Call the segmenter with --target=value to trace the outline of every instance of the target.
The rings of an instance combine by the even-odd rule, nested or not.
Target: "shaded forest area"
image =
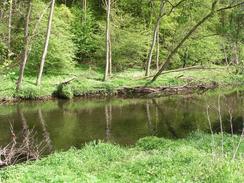
[[[176,69],[199,65],[208,65],[212,64],[219,65],[235,66],[235,72],[242,75],[244,56],[244,2],[240,0],[170,0],[78,0],[1,0],[0,23],[0,73],[3,78],[9,77],[16,82],[16,92],[20,89],[25,77],[36,77],[36,85],[41,85],[42,75],[58,76],[74,72],[77,68],[93,69],[104,74],[103,80],[107,80],[114,74],[132,68],[144,70],[147,77],[153,74],[152,82],[157,79],[161,72],[167,69]]]

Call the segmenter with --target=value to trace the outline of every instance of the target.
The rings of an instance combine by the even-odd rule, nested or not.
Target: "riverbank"
[[[222,135],[213,135],[214,139],[209,135],[198,132],[185,139],[177,140],[170,140],[154,137],[150,137],[144,138],[138,141],[135,146],[127,148],[100,142],[94,142],[87,145],[80,150],[72,149],[66,152],[55,153],[38,161],[21,164],[0,170],[0,181],[3,182],[244,182],[244,177],[243,173],[244,169],[244,160],[243,156],[244,150],[243,142],[240,146],[234,160],[232,160],[234,154],[240,140],[240,136],[236,136],[224,135],[223,146],[223,154],[222,151]]]
[[[72,98],[76,96],[96,96],[117,95],[138,94],[169,95],[193,93],[197,90],[201,92],[218,87],[234,86],[242,84],[242,76],[233,74],[233,70],[230,68],[219,66],[214,66],[210,68],[195,69],[173,72],[169,72],[161,75],[156,82],[149,84],[145,89],[145,85],[149,82],[151,78],[144,78],[144,71],[132,69],[124,72],[114,74],[110,80],[105,82],[102,81],[103,73],[95,70],[80,68],[69,74],[56,76],[44,76],[43,79],[42,86],[40,87],[35,86],[35,77],[26,77],[21,90],[17,94],[15,91],[15,83],[17,79],[17,76],[11,75],[2,76],[2,79],[0,87],[0,101],[29,100],[35,100],[39,99],[43,100],[50,99],[54,97],[65,98]]]

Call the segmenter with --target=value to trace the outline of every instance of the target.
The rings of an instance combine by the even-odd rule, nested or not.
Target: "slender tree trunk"
[[[161,67],[159,71],[156,74],[151,81],[152,82],[154,82],[159,76],[168,65],[170,62],[172,58],[177,52],[178,50],[192,34],[206,21],[214,14],[216,5],[218,1],[219,0],[217,0],[212,3],[212,7],[211,12],[204,17],[194,26],[190,29],[190,30],[183,38],[176,47],[172,50],[164,63]]]
[[[21,87],[22,82],[24,77],[24,72],[26,63],[28,58],[29,46],[29,25],[31,13],[31,0],[29,0],[28,5],[26,16],[25,26],[24,31],[25,29],[24,34],[24,48],[22,62],[20,63],[19,70],[19,76],[16,87],[16,91],[18,92]]]
[[[160,35],[159,37],[160,31],[160,26],[158,26],[157,37],[157,43],[156,58],[156,66],[157,72],[159,69],[159,63],[160,49]]]
[[[109,46],[109,76],[113,75],[112,74],[112,52],[111,43],[111,39],[110,37]]]
[[[164,5],[164,1],[161,1],[160,9],[158,18],[157,19],[153,32],[153,36],[152,41],[149,52],[148,59],[147,63],[145,76],[149,76],[150,74],[150,70],[152,59],[153,52],[156,42],[157,37],[157,33],[159,28],[160,21],[163,16]]]
[[[52,0],[50,11],[48,22],[48,24],[46,36],[45,44],[43,52],[41,61],[40,66],[38,77],[36,83],[37,87],[38,86],[41,84],[41,80],[44,66],[47,53],[48,49],[50,34],[51,34],[52,20],[54,11],[55,1],[56,0]]]
[[[106,3],[107,14],[106,29],[106,63],[105,67],[104,80],[105,82],[108,78],[109,72],[110,54],[110,18],[111,4],[111,0],[107,0]]]
[[[11,53],[11,38],[12,24],[12,10],[13,4],[12,0],[9,0],[9,13],[8,28],[8,57],[10,57]]]
[[[86,22],[87,12],[87,1],[85,0],[83,0],[83,4],[84,18],[85,23]]]

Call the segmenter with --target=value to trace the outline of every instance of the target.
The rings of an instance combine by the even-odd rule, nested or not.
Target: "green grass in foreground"
[[[244,159],[243,155],[244,149],[243,143],[240,147],[236,159],[232,161],[233,152],[239,141],[240,137],[236,136],[232,137],[228,135],[224,135],[224,154],[222,151],[221,135],[214,135],[214,146],[211,142],[212,136],[200,133],[196,133],[185,139],[179,140],[169,140],[161,138],[151,137],[144,138],[138,141],[134,147],[127,148],[105,143],[90,143],[80,150],[72,149],[66,152],[55,153],[41,160],[7,168],[0,171],[0,182],[93,182],[170,182],[217,182],[221,183],[226,182],[244,182]]]
[[[144,86],[151,78],[144,78],[144,71],[140,70],[133,69],[123,72],[114,74],[112,78],[108,81],[104,82],[102,81],[103,77],[103,73],[93,70],[86,69],[82,68],[76,68],[76,70],[69,74],[65,74],[57,76],[47,75],[43,77],[42,87],[35,86],[36,77],[25,77],[22,90],[18,93],[15,92],[15,84],[17,79],[16,75],[12,76],[8,75],[4,77],[0,76],[2,78],[0,88],[0,99],[10,99],[16,97],[27,99],[33,99],[43,97],[48,97],[52,95],[57,89],[59,84],[75,75],[78,76],[76,80],[73,81],[69,84],[64,86],[59,93],[62,97],[70,98],[81,95],[86,94],[96,93],[98,91],[106,93],[114,92],[118,89],[126,87]],[[197,82],[206,83],[213,81],[217,82],[220,84],[231,84],[239,83],[242,79],[241,75],[235,75],[231,72],[231,68],[227,69],[228,67],[214,66],[215,69],[181,71],[179,72],[168,73],[163,75],[159,77],[157,81],[151,84],[151,87],[164,86],[176,86],[183,85],[190,82],[197,83]]]

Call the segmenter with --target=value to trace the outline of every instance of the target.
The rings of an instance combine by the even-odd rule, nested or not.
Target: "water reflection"
[[[14,124],[10,123],[9,124],[9,128],[10,136],[9,141],[5,144],[1,144],[0,149],[0,168],[7,166],[16,164],[21,163],[25,161],[30,161],[39,159],[42,155],[51,153],[51,149],[47,150],[47,142],[41,140],[37,140],[36,137],[36,133],[35,129],[30,129],[28,125],[27,120],[24,113],[22,109],[18,104],[16,107],[16,112],[17,116],[20,121],[20,130],[16,130]]]
[[[111,103],[107,104],[105,106],[105,120],[106,122],[105,135],[106,133],[105,137],[106,141],[107,141],[109,142],[111,138],[111,134],[112,122],[112,107]]]
[[[38,115],[40,123],[42,128],[43,134],[43,138],[47,145],[49,153],[50,152],[52,152],[53,148],[52,143],[50,137],[50,135],[47,129],[46,123],[43,117],[42,110],[40,109],[38,109]]]
[[[0,146],[8,143],[11,138],[11,134],[9,131],[9,121],[14,121],[14,126],[16,131],[24,131],[28,133],[28,129],[35,129],[38,141],[45,141],[46,147],[48,152],[55,150],[67,149],[72,146],[79,147],[83,144],[90,141],[100,139],[125,145],[132,144],[142,137],[155,135],[160,137],[173,138],[183,138],[193,131],[198,129],[209,132],[210,128],[209,121],[214,132],[221,132],[219,115],[221,115],[222,130],[231,133],[241,133],[243,126],[243,97],[236,94],[222,97],[218,104],[218,96],[206,97],[207,96],[197,97],[171,97],[152,99],[92,99],[88,100],[82,99],[76,99],[72,101],[67,101],[63,100],[43,102],[26,102],[17,104],[0,106]],[[207,114],[206,106],[210,106]],[[220,105],[220,111],[217,110]]]

